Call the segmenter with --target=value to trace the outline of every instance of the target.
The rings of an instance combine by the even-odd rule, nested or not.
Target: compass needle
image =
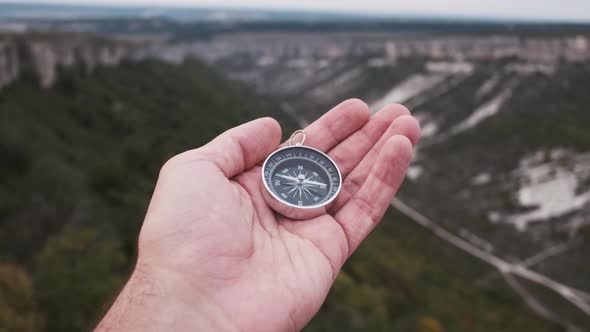
[[[303,184],[307,185],[318,186],[322,188],[327,187],[327,184],[315,181],[311,181],[307,180],[303,182],[305,183]]]
[[[275,176],[279,177],[289,180],[294,181],[296,184],[298,181],[299,180],[295,177],[290,176],[288,175],[278,174]]]

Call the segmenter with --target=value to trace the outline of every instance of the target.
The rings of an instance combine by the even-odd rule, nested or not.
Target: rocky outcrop
[[[47,88],[52,86],[57,80],[60,69],[73,68],[80,68],[89,74],[98,66],[116,66],[126,60],[137,60],[158,55],[152,51],[154,47],[153,43],[143,42],[134,42],[107,40],[93,37],[77,35],[73,36],[65,35],[45,35],[39,36],[15,35],[0,37],[0,90],[16,80],[25,72],[31,73],[38,78],[40,86]]]
[[[8,41],[0,41],[0,89],[8,85],[19,77],[20,68],[19,63],[19,59],[16,45],[14,42]]]

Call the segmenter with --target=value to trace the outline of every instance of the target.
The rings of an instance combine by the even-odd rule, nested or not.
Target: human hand
[[[291,220],[275,213],[264,201],[260,163],[280,145],[281,129],[277,122],[269,118],[259,119],[228,130],[203,147],[174,156],[162,169],[139,238],[138,262],[130,280],[98,327],[97,331],[204,330],[277,331],[301,329],[317,313],[343,264],[382,217],[404,177],[420,132],[418,123],[402,105],[389,105],[371,117],[367,105],[360,100],[352,99],[342,103],[306,128],[307,145],[326,152],[339,166],[343,179],[342,191],[328,209],[329,213],[307,220]]]

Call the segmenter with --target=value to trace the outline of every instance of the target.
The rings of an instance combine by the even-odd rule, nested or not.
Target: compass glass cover
[[[325,154],[317,150],[302,146],[293,146],[278,150],[269,156],[263,166],[263,176],[266,187],[275,198],[287,205],[303,208],[313,208],[325,205],[332,201],[339,192],[341,185],[341,175],[335,163]]]

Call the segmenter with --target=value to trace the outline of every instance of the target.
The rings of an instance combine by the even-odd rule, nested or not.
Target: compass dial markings
[[[340,174],[334,162],[321,152],[305,147],[289,147],[275,152],[264,164],[263,175],[268,190],[278,199],[288,205],[299,207],[313,207],[323,205],[332,200],[339,191],[341,184]],[[278,180],[281,184],[277,186],[270,186]]]

